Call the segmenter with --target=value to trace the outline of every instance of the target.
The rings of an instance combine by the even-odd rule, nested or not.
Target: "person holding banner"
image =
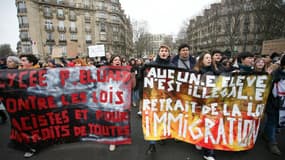
[[[75,66],[87,66],[87,65],[84,59],[78,58],[74,60],[75,64]]]
[[[136,85],[137,89],[138,99],[137,99],[139,106],[139,110],[137,114],[137,115],[141,116],[142,106],[141,100],[143,96],[142,97],[143,93],[143,85],[144,69],[144,62],[143,58],[139,58],[136,62],[138,69],[138,73],[136,77],[136,81],[138,84]]]
[[[167,45],[161,45],[159,48],[158,55],[156,56],[154,61],[149,62],[148,64],[153,65],[164,66],[177,67],[171,62],[170,49]]]
[[[113,55],[110,59],[110,62],[109,62],[111,66],[122,66],[121,59],[121,57],[117,55]],[[114,144],[110,144],[109,147],[110,152],[111,151],[115,151],[116,147],[116,145]]]
[[[7,57],[7,69],[18,69],[20,64],[20,59],[18,57],[14,56],[11,56]]]
[[[131,71],[135,73],[136,76],[138,74],[137,69],[136,60],[133,58],[131,58],[128,63],[130,67],[131,65],[131,68],[132,66]],[[132,99],[132,106],[135,107],[137,106],[137,99],[135,89],[133,90]]]
[[[122,59],[119,55],[113,55],[110,60],[110,65],[112,66],[116,66],[120,67],[118,66],[123,66]],[[132,71],[131,75],[132,87],[133,89],[136,85],[136,81],[135,74],[132,70],[131,73]]]
[[[196,63],[196,59],[191,55],[190,54],[190,46],[187,44],[181,44],[178,48],[178,55],[174,56],[172,60],[172,63],[178,68],[184,69],[188,71],[191,71]],[[174,140],[177,142],[179,142],[176,139]]]
[[[212,57],[210,53],[209,52],[205,52],[200,55],[196,64],[193,69],[193,71],[199,74],[215,74],[215,70],[212,64]],[[215,156],[214,151],[213,149],[209,149],[203,148],[203,157],[206,160],[215,160]],[[202,149],[199,145],[196,145],[196,149],[200,150],[201,149]]]
[[[178,48],[178,55],[174,56],[172,60],[172,62],[175,66],[179,68],[186,69],[189,71],[192,70],[196,62],[196,59],[190,55],[190,46],[186,44],[181,44]]]
[[[272,73],[272,92],[270,92],[267,102],[266,107],[266,112],[267,118],[262,136],[263,139],[267,142],[267,146],[270,152],[276,155],[280,156],[281,152],[277,144],[276,133],[277,128],[279,123],[279,113],[279,109],[285,104],[279,103],[281,102],[280,100],[282,96],[281,94],[281,90],[283,86],[278,85],[281,81],[285,81],[285,56],[283,55],[280,61],[280,67]],[[283,91],[283,99],[285,93]],[[280,94],[278,92],[279,90]],[[278,91],[277,89],[278,86]]]
[[[109,62],[111,66],[121,67],[122,65],[122,58],[118,55],[112,55],[110,59],[110,62]],[[136,84],[135,73],[132,72],[131,74],[132,88],[132,89],[134,88]],[[114,144],[110,144],[109,146],[109,150],[111,151],[115,151],[116,147],[116,145]]]
[[[250,73],[254,71],[254,55],[252,53],[248,52],[243,52],[239,54],[237,59],[238,65],[238,69],[233,71],[234,72],[246,73]]]
[[[14,56],[8,56],[6,60],[7,69],[18,69],[18,68],[20,64],[20,59],[18,57]],[[0,111],[1,123],[4,124],[7,120],[8,118],[5,112],[5,108],[1,102],[0,103]]]
[[[21,69],[30,69],[39,68],[38,61],[38,59],[34,56],[36,55],[30,54],[22,54],[24,55],[20,55],[21,65]],[[25,158],[29,158],[31,157],[38,151],[37,146],[36,146],[24,145],[26,146],[22,146],[25,148],[26,152],[25,151],[24,156]]]
[[[254,62],[254,70],[255,72],[262,73],[266,72],[265,67],[265,62],[263,58],[261,57],[257,57]]]
[[[33,69],[41,67],[38,64],[38,60],[36,56],[32,54],[22,54],[21,56],[20,54],[21,66],[20,64],[20,69]]]
[[[215,72],[220,73],[225,72],[226,70],[226,69],[223,64],[222,61],[223,56],[222,58],[222,52],[218,50],[214,50],[213,52],[212,50],[212,63],[213,67],[215,70]]]
[[[170,52],[170,48],[166,45],[161,45],[159,48],[158,54],[155,59],[155,60],[147,64],[161,66],[166,66],[175,67],[175,66],[172,62],[171,64]],[[156,146],[155,148],[156,141],[149,141],[149,146],[146,151],[147,156],[148,155],[153,153],[156,152]],[[162,139],[161,143],[163,141]]]
[[[136,59],[135,63],[136,63],[134,68],[135,72],[136,82],[136,86],[134,88],[134,102],[132,102],[139,106],[139,111],[137,113],[138,116],[141,116],[142,105],[141,107],[140,103],[140,99],[142,99],[143,85],[143,79],[144,73],[143,75],[144,66],[144,62],[142,58],[137,58],[139,59]]]
[[[7,69],[18,69],[18,68],[20,64],[20,59],[18,57],[14,56],[8,56],[6,60]],[[0,116],[2,121],[1,122],[1,123],[5,123],[8,118],[5,112],[5,108],[1,102],[0,103]]]
[[[109,52],[106,52],[104,57],[96,57],[100,59],[99,60],[97,64],[95,65],[98,67],[106,65],[110,65],[110,60],[112,56],[113,55]]]
[[[0,104],[0,112],[1,124],[7,123],[6,122],[8,118],[5,112],[5,108],[2,103],[1,101]]]

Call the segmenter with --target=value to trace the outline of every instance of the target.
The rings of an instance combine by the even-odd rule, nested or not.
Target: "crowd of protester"
[[[149,64],[161,66],[167,66],[174,67],[201,74],[213,74],[218,75],[220,74],[237,72],[244,73],[263,73],[272,74],[274,82],[285,78],[285,58],[284,53],[273,53],[269,55],[254,54],[249,52],[243,52],[238,54],[234,57],[228,57],[219,50],[205,51],[196,56],[191,55],[189,45],[185,44],[181,44],[178,48],[177,55],[171,55],[171,49],[165,45],[161,45],[156,56],[150,55],[145,59],[138,57],[127,59],[118,55],[112,55],[108,52],[105,57],[102,57],[99,62],[96,58],[82,58],[78,57],[71,59],[59,58],[61,59],[50,59],[45,62],[38,60],[33,54],[25,54],[18,56],[10,56],[0,60],[0,69],[24,69],[47,68],[65,67],[88,66],[92,65],[98,67],[106,65],[119,66],[129,65],[133,68],[131,70],[134,80],[132,94],[132,107],[138,107],[137,115],[141,117],[142,107],[141,101],[142,97],[143,87],[144,65]],[[262,138],[267,141],[269,151],[274,154],[281,155],[281,151],[278,147],[276,137],[276,133],[278,133],[278,107],[274,103],[275,99],[271,92],[266,105],[266,118],[265,127],[262,133]],[[203,158],[207,160],[215,160],[215,155],[214,150],[205,148],[203,150]],[[156,141],[149,141],[149,146],[147,149],[146,154],[151,154],[156,152]],[[27,149],[24,157],[31,157],[38,150],[32,146],[26,146]],[[7,115],[2,107],[0,111],[1,123],[5,123],[8,119]],[[114,151],[116,147],[114,144],[109,146],[110,151]],[[197,149],[202,149],[200,146],[196,146]]]

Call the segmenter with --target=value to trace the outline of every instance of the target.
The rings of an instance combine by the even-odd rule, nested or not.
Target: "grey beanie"
[[[21,62],[20,59],[18,57],[14,56],[8,56],[7,59],[8,61],[10,59],[11,60],[17,64],[18,66]]]

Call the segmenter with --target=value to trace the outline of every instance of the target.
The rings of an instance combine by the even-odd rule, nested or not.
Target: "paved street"
[[[140,118],[135,115],[138,108],[133,108],[131,121],[132,133],[132,139],[133,141],[131,145],[124,145],[118,146],[114,152],[110,152],[108,149],[108,145],[92,142],[65,144],[52,146],[42,151],[31,158],[28,159],[33,160],[202,160],[202,151],[197,151],[193,145],[181,142],[176,142],[168,139],[165,145],[157,145],[157,152],[149,157],[144,154],[149,144],[143,140]],[[253,150],[242,152],[234,152],[216,151],[217,160],[285,160],[285,139],[281,137],[285,134],[284,129],[281,134],[277,135],[280,143],[279,146],[284,155],[278,157],[268,152],[265,146],[265,142],[259,137]],[[0,156],[1,160],[20,160],[25,159],[22,151],[17,150],[8,147],[9,137],[9,122],[3,125],[0,125]]]

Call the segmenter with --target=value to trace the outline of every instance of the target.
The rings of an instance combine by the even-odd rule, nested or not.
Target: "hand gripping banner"
[[[158,140],[174,138],[186,142],[199,145],[206,148],[212,149],[234,151],[238,151],[251,149],[255,143],[269,92],[271,78],[267,75],[257,75],[253,74],[249,75],[236,74],[232,75],[217,75],[198,74],[171,68],[160,68],[152,66],[147,66],[145,72],[143,94],[143,114],[142,125],[145,140]]]
[[[79,141],[96,141],[109,144],[127,144],[131,143],[130,134],[130,106],[131,92],[130,67],[103,67],[99,68],[91,67],[75,67],[71,68],[40,69],[36,70],[0,70],[0,98],[10,116],[11,124],[11,128],[10,139],[15,142],[27,144],[49,144]]]

